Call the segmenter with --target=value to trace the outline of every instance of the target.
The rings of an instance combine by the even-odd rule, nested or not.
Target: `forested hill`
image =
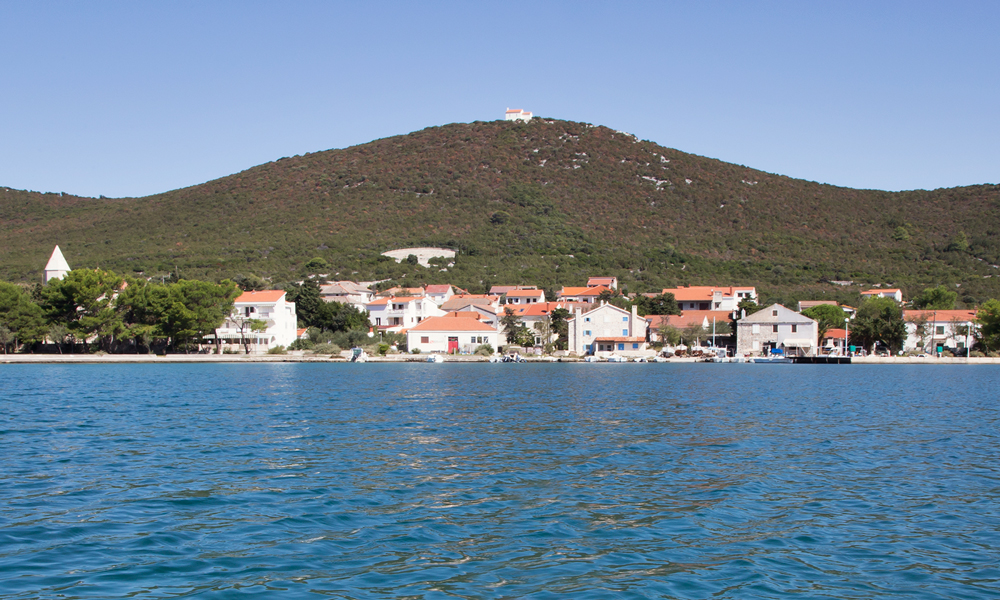
[[[580,285],[588,275],[617,275],[631,291],[649,291],[680,284],[755,284],[773,299],[857,295],[858,285],[885,284],[901,287],[908,296],[936,284],[959,285],[960,299],[969,304],[1000,293],[1000,221],[1000,185],[896,193],[850,189],[793,179],[670,149],[601,126],[538,118],[529,123],[496,121],[435,127],[354,147],[285,158],[200,185],[142,198],[98,199],[0,189],[0,280],[35,281],[55,244],[59,244],[72,268],[94,267],[158,277],[177,269],[182,277],[215,279],[253,273],[279,283],[301,278],[306,263],[318,256],[328,262],[331,277],[363,280],[393,278],[407,282],[450,282],[479,292],[492,284]],[[391,262],[378,254],[387,249],[428,245],[459,249],[454,266],[447,271]],[[830,284],[831,280],[854,280],[853,289]]]

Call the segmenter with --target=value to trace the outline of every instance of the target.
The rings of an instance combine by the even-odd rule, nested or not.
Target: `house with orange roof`
[[[692,327],[703,327],[706,333],[703,341],[708,342],[711,338],[714,324],[716,332],[722,329],[721,323],[730,326],[732,319],[732,313],[725,311],[708,311],[691,310],[683,311],[681,315],[646,315],[646,319],[649,333],[649,341],[654,342],[661,341],[660,329],[665,326],[682,330]]]
[[[500,296],[469,294],[455,294],[447,301],[441,305],[442,310],[449,311],[462,310],[467,307],[473,305],[481,306],[491,308],[495,313],[498,309]]]
[[[903,315],[907,336],[904,341],[903,351],[920,351],[935,355],[947,350],[964,350],[972,346],[979,326],[976,320],[977,310],[904,310]]]
[[[823,336],[820,345],[820,352],[824,354],[832,354],[847,355],[846,346],[847,330],[843,328],[833,328],[827,330]]]
[[[617,290],[618,288],[618,281],[616,277],[588,277],[587,287],[592,287],[603,286]]]
[[[581,356],[586,355],[607,356],[614,353],[623,356],[648,356],[653,353],[647,349],[647,335],[645,318],[638,316],[636,307],[632,306],[630,311],[622,309],[610,304],[602,303],[586,312],[578,308],[568,322],[568,351]]]
[[[572,302],[595,303],[600,295],[605,292],[615,294],[616,292],[607,286],[601,285],[592,287],[563,287],[557,295],[559,301]]]
[[[448,300],[457,293],[451,284],[433,284],[425,286],[425,296],[439,306],[443,305]]]
[[[425,292],[425,288],[421,286],[419,287],[410,287],[408,288],[396,286],[377,293],[375,297],[404,296],[424,296]]]
[[[677,288],[667,288],[662,290],[661,294],[672,294],[682,311],[687,310],[710,310],[731,312],[737,309],[739,302],[746,299],[757,301],[757,293],[755,287],[748,287],[730,286],[726,287],[710,286],[684,286]]]
[[[504,305],[501,317],[508,308],[530,330],[535,331],[535,346],[543,346],[554,341],[558,338],[558,333],[551,331],[545,332],[553,310],[560,309],[568,309],[568,304],[563,302],[539,302],[530,304],[516,305]],[[501,335],[506,333],[501,326]]]
[[[374,327],[382,331],[397,332],[415,326],[425,319],[442,315],[446,312],[425,296],[379,297],[366,305],[369,315],[369,320]]]
[[[537,286],[509,285],[493,285],[489,291],[489,295],[494,296],[502,296],[513,290],[531,290],[538,289]]]
[[[862,291],[861,294],[862,300],[872,297],[890,298],[899,303],[903,303],[903,298],[901,290],[896,288],[880,289],[873,289]]]
[[[475,318],[439,316],[428,318],[406,331],[407,339],[407,346],[410,350],[419,349],[421,353],[457,353],[472,354],[480,345],[488,344],[496,350],[499,346],[499,334],[495,328]]]
[[[505,121],[522,121],[529,122],[532,118],[532,113],[521,109],[513,109],[507,108],[505,115]]]
[[[215,332],[214,336],[206,336],[207,339],[215,338],[222,347],[233,346],[245,348],[249,345],[252,353],[265,353],[270,349],[279,346],[287,347],[299,338],[295,303],[287,301],[285,290],[245,291],[234,302],[232,313]],[[253,321],[263,321],[265,328],[260,331],[253,331]]]
[[[509,290],[505,295],[507,305],[521,305],[545,302],[544,290],[534,289]]]

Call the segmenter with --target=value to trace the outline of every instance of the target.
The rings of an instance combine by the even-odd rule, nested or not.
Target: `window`
[[[627,322],[629,319],[629,317],[627,316],[623,316],[622,319],[623,322]]]
[[[585,317],[583,321],[589,323],[591,321],[590,317]]]
[[[429,337],[427,336],[422,336],[421,339],[421,343],[424,344],[428,344],[429,342]]]
[[[944,332],[945,328],[944,326],[936,326],[935,329],[935,335],[944,335],[945,331]]]
[[[778,316],[778,311],[776,310],[772,310],[772,316]]]
[[[752,333],[755,334],[759,334],[760,332],[760,328],[759,324],[752,324]]]
[[[592,334],[591,330],[585,330],[584,332],[584,336],[588,337],[592,335]]]
[[[760,342],[756,340],[752,342],[752,350],[756,351],[760,350]]]
[[[793,333],[797,333],[797,326],[796,324],[792,324],[791,327],[791,332]]]
[[[628,329],[623,329],[622,331],[622,335],[624,336],[628,336]]]
[[[624,350],[624,343],[619,343],[618,346],[618,350]]]
[[[777,333],[778,331],[778,325],[776,324],[775,323],[772,327],[772,331],[773,333]]]
[[[639,344],[637,343],[633,343],[632,347],[633,349],[637,349],[639,348]]]

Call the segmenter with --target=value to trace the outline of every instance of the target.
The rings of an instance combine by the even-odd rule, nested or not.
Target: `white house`
[[[541,302],[545,302],[544,290],[534,289],[521,289],[519,290],[511,290],[506,293],[506,303],[509,305],[520,305],[537,303]]]
[[[588,277],[587,287],[605,286],[611,289],[617,290],[618,286],[618,282],[617,277]]]
[[[741,319],[737,323],[737,355],[767,355],[772,348],[782,349],[787,356],[813,356],[817,354],[818,338],[818,325],[816,321],[778,304],[774,304]]]
[[[893,288],[894,289],[872,289],[860,292],[862,299],[866,299],[872,297],[890,298],[894,300],[898,303],[902,303],[903,299],[901,290]]]
[[[522,121],[529,122],[532,118],[532,113],[521,109],[513,109],[507,108],[505,115],[505,121]]]
[[[425,296],[439,306],[443,305],[448,300],[456,294],[452,286],[448,284],[434,284],[432,285],[427,285],[425,289]]]
[[[679,307],[682,311],[695,310],[706,310],[731,312],[737,309],[739,302],[746,299],[756,302],[758,296],[755,287],[748,287],[730,286],[726,287],[704,286],[683,286],[685,287],[663,289],[661,294],[672,294],[677,302]]]
[[[47,283],[51,279],[63,279],[71,270],[58,245],[56,245],[43,272],[43,283]]]
[[[479,345],[488,344],[495,350],[499,347],[499,335],[496,329],[480,321],[473,312],[468,312],[469,316],[451,317],[430,317],[406,331],[407,339],[407,346],[410,350],[419,349],[422,353],[439,352],[472,354]]]
[[[629,311],[604,303],[587,312],[577,308],[574,316],[568,320],[568,350],[578,355],[591,354],[603,356],[614,353],[625,356],[644,356],[650,354],[646,345],[646,319],[639,317],[635,305]]]
[[[904,351],[924,351],[930,353],[938,353],[946,348],[963,349],[972,345],[978,325],[976,321],[976,311],[964,310],[904,310],[904,318],[907,336],[903,346]]]
[[[333,283],[320,286],[320,293],[323,300],[329,302],[335,301],[342,303],[350,304],[359,310],[365,310],[367,305],[374,297],[374,292],[369,288],[357,283],[350,281],[338,281]]]
[[[235,300],[233,311],[220,328],[216,329],[216,336],[222,344],[240,346],[243,339],[251,340],[251,352],[261,353],[278,346],[288,346],[298,338],[298,331],[295,304],[286,300],[286,292],[282,290],[245,292]],[[251,320],[264,321],[265,327],[264,331],[254,332],[250,325]]]
[[[369,321],[377,328],[384,331],[397,332],[401,330],[415,326],[425,319],[431,317],[441,316],[446,313],[429,299],[423,296],[411,296],[399,297],[391,296],[376,299],[366,305],[369,315]]]

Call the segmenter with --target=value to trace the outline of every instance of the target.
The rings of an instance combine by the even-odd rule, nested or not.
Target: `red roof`
[[[453,287],[449,284],[436,284],[426,286],[425,292],[429,294],[445,294]]]
[[[693,325],[703,325],[707,321],[710,328],[714,316],[716,323],[724,322],[729,323],[731,319],[731,313],[726,311],[696,310],[689,310],[683,311],[682,315],[647,315],[645,318],[653,330],[664,324],[681,329]]]
[[[847,333],[845,329],[833,328],[835,329],[828,329],[824,335],[822,339],[842,339],[846,338]]]
[[[506,113],[518,113],[525,112],[521,109],[508,109],[507,108]]]
[[[506,292],[506,297],[538,297],[544,294],[543,290],[534,289],[529,290],[513,290]]]
[[[286,292],[282,290],[268,290],[264,291],[249,291],[245,292],[234,301],[237,303],[274,303],[279,301],[285,296]]]
[[[474,318],[458,317],[429,317],[407,331],[419,331],[452,332],[459,331],[463,332],[478,331],[496,333],[496,329]]]
[[[453,311],[441,316],[448,318],[473,318],[479,320],[481,319],[482,315],[474,311]]]
[[[904,310],[904,320],[909,321],[913,321],[919,319],[925,319],[930,322],[938,322],[936,323],[949,322],[956,320],[962,322],[968,322],[975,319],[977,312],[972,310]]]
[[[517,316],[545,316],[549,314],[554,310],[558,308],[566,308],[566,304],[562,302],[539,302],[525,305],[505,305],[503,309],[510,308],[513,313]]]
[[[687,286],[678,288],[666,288],[662,290],[661,294],[673,294],[676,301],[707,301],[712,299],[716,291],[721,292],[722,295],[731,297],[735,295],[736,290],[751,290],[753,287],[737,287],[731,286],[727,287],[709,286]]]

